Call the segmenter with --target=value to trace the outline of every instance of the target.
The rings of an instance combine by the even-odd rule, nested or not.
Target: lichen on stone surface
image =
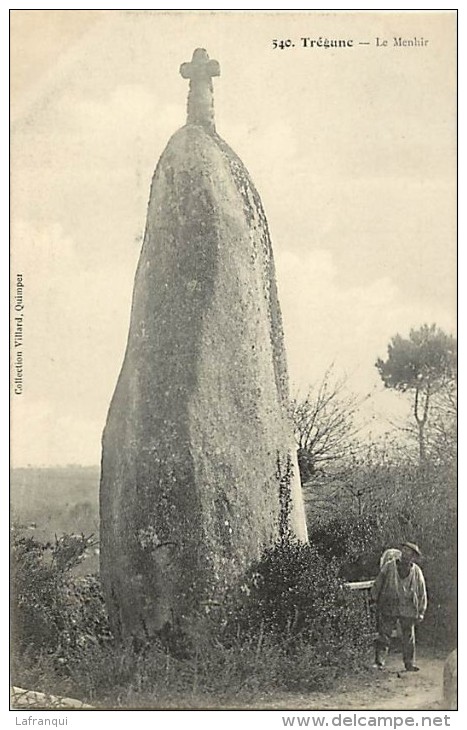
[[[120,623],[132,632],[143,626],[158,630],[173,615],[187,617],[206,601],[216,600],[229,585],[241,579],[248,567],[279,535],[281,504],[276,454],[289,455],[293,438],[285,407],[288,402],[287,372],[269,229],[260,198],[242,162],[219,136],[193,124],[178,131],[169,142],[157,166],[152,182],[145,236],[136,275],[127,350],[104,431],[101,490],[101,565],[105,591]],[[291,480],[291,524],[302,539],[307,539],[299,485]],[[132,580],[133,575],[143,575],[143,581]]]

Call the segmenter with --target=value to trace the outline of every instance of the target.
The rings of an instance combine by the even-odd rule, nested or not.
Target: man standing
[[[375,667],[383,669],[392,633],[399,620],[402,634],[402,645],[403,659],[406,670],[412,672],[420,671],[414,663],[415,655],[415,624],[423,620],[427,605],[427,595],[424,577],[421,568],[413,561],[422,554],[417,545],[410,542],[406,542],[401,545],[401,557],[390,560],[383,565],[372,589],[372,598],[376,601],[378,634],[375,644]]]

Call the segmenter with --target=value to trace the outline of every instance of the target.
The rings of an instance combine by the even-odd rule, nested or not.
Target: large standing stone
[[[219,597],[263,551],[278,539],[280,506],[278,470],[285,473],[288,459],[292,464],[290,525],[297,538],[306,541],[306,526],[292,431],[287,415],[289,396],[282,327],[268,227],[260,198],[242,162],[215,132],[211,76],[219,74],[219,65],[198,48],[191,63],[181,65],[182,76],[190,79],[187,125],[173,135],[159,161],[152,184],[144,242],[136,274],[127,350],[104,430],[101,485],[101,576],[114,629],[121,634],[150,635],[189,616],[205,602]]]

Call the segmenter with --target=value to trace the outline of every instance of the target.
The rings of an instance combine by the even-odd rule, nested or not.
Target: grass
[[[269,639],[253,640],[240,641],[228,648],[216,642],[206,641],[190,658],[178,659],[171,655],[157,642],[136,652],[130,645],[109,644],[75,658],[69,662],[65,673],[56,665],[53,657],[43,654],[33,663],[24,661],[25,657],[12,669],[18,686],[29,687],[45,693],[73,697],[96,707],[109,708],[180,708],[240,707],[252,704],[259,698],[272,697],[282,692],[307,693],[330,688],[345,674],[345,668],[335,661],[324,662],[313,647],[301,641],[289,652]],[[362,655],[360,668],[354,661],[352,671],[364,671],[367,657]]]

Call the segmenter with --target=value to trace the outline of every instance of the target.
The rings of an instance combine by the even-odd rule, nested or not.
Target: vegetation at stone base
[[[221,700],[231,704],[240,696],[246,698],[281,690],[309,691],[328,685],[345,672],[362,670],[370,631],[362,602],[341,587],[338,563],[321,558],[313,548],[285,539],[265,553],[221,606],[208,607],[193,622],[174,647],[161,636],[145,644],[118,644],[111,636],[97,579],[72,576],[72,566],[83,554],[90,542],[83,536],[62,536],[54,545],[41,543],[16,531],[13,537],[13,648],[12,671],[14,684],[56,694],[66,694],[101,706],[201,706]]]
[[[181,652],[160,638],[143,647],[117,646],[110,634],[97,576],[78,576],[88,553],[94,551],[93,540],[76,534],[44,542],[32,537],[29,530],[14,529],[12,542],[13,604],[13,679],[18,685],[82,699],[92,704],[145,707],[156,701],[159,706],[206,706],[221,701],[231,705],[237,695],[243,698],[280,690],[309,691],[333,682],[343,671],[365,671],[361,664],[368,661],[372,643],[360,594],[343,591],[341,581],[375,577],[382,550],[408,538],[421,545],[430,606],[417,634],[420,645],[447,653],[456,643],[456,476],[451,451],[444,451],[421,470],[416,460],[404,459],[384,443],[360,453],[337,496],[334,490],[317,501],[308,500],[310,547],[295,544],[286,530],[288,461],[280,466],[284,524],[280,532],[284,538],[253,567],[244,581],[221,605],[198,617],[191,634],[182,638],[187,651]]]
[[[233,607],[229,612],[229,620],[224,623],[227,630],[235,630],[245,636],[256,637],[262,633],[292,647],[303,640],[312,646],[322,662],[330,666],[345,662],[347,667],[359,662],[358,657],[365,650],[371,630],[362,601],[343,586],[343,580],[339,578],[340,564],[337,559],[328,560],[318,553],[315,547],[291,540],[280,541],[271,549],[265,551],[260,561],[252,565],[238,594],[234,596]]]

